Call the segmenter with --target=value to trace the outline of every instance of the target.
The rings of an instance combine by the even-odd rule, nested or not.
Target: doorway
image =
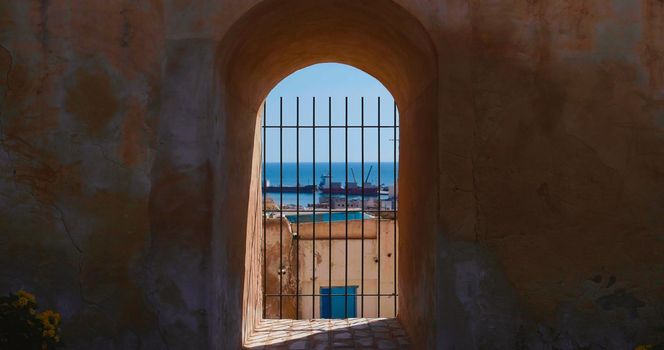
[[[241,331],[245,339],[262,321],[261,237],[262,213],[257,203],[261,203],[260,146],[262,103],[272,87],[285,77],[299,69],[318,63],[337,62],[352,65],[374,76],[390,90],[399,106],[400,118],[400,144],[405,147],[399,158],[399,227],[403,232],[398,241],[398,318],[419,348],[429,348],[436,342],[430,335],[436,333],[434,321],[440,313],[434,297],[438,292],[436,283],[438,192],[437,58],[431,40],[422,24],[404,9],[392,1],[380,0],[371,3],[346,0],[335,0],[315,2],[265,0],[254,6],[232,26],[225,36],[216,59],[220,79],[218,89],[222,96],[218,113],[230,115],[220,127],[220,164],[233,167],[234,171],[218,178],[221,193],[217,206],[222,213],[213,227],[219,243],[213,248],[218,261],[212,261],[219,269],[213,272],[214,289],[240,291],[243,305],[234,305],[228,292],[221,297],[220,315],[210,315],[210,327],[221,329],[235,329],[229,324],[242,318]],[[213,336],[220,339],[232,339],[236,335],[223,332]],[[242,269],[241,278],[236,277]]]
[[[333,287],[321,287],[320,290],[321,297],[320,308],[320,314],[322,319],[332,319],[357,318],[357,306],[356,302],[358,286],[335,286]]]

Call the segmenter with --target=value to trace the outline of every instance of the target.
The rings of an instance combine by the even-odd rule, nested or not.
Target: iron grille
[[[311,298],[311,318],[316,318],[316,305],[320,306],[319,318],[335,318],[332,310],[334,297],[343,297],[343,317],[382,317],[386,312],[381,313],[381,297],[391,298],[392,317],[397,315],[397,277],[398,225],[397,221],[398,173],[398,110],[395,102],[392,107],[392,122],[387,125],[381,124],[381,98],[377,97],[376,124],[365,125],[365,98],[360,98],[359,123],[349,124],[349,98],[344,99],[343,123],[333,124],[333,102],[331,97],[327,99],[327,118],[316,118],[316,97],[311,99],[311,123],[301,124],[300,97],[295,98],[295,124],[284,125],[284,98],[280,97],[278,123],[270,124],[267,101],[263,104],[262,132],[263,242],[263,318],[284,318],[285,309],[292,313],[290,318],[308,318],[301,310],[302,305],[309,302],[303,298]],[[295,205],[284,209],[284,192],[292,193],[292,186],[284,183],[284,131],[295,132]],[[367,279],[365,268],[365,241],[370,240],[364,235],[369,219],[375,227],[374,248],[377,252],[375,290],[371,292],[365,290]],[[365,159],[365,130],[374,130],[377,134],[377,191],[369,185]],[[343,188],[333,188],[333,130],[343,132],[344,146],[344,171],[345,176]],[[355,265],[349,262],[349,243],[357,242],[358,237],[349,237],[349,224],[359,221],[360,231],[360,277],[358,286],[349,285],[349,269],[356,269]],[[361,184],[350,192],[351,183],[357,185],[353,168],[349,167],[349,130],[360,131],[360,162]],[[279,137],[278,186],[268,184],[267,137]],[[327,189],[320,184],[316,186],[317,170],[326,165],[316,162],[316,136],[327,133]],[[304,185],[300,183],[303,162],[300,153],[303,131],[310,132],[312,155],[310,174],[312,181]],[[390,136],[392,157],[392,189],[381,182],[385,171],[381,157],[381,136]],[[316,240],[327,241],[327,286],[320,284],[317,292],[317,255]],[[383,257],[381,250],[381,236],[392,241],[391,252],[387,261],[391,261],[391,277],[392,290],[380,290],[386,277],[381,275]],[[300,285],[302,276],[300,254],[311,256],[311,288],[303,291]],[[278,260],[269,258],[268,245],[269,235],[276,235],[276,229],[269,230],[275,220],[278,224]],[[301,253],[302,229],[306,224],[311,230],[310,238],[312,251],[308,254]],[[343,286],[334,286],[332,273],[333,266],[342,263],[344,267]],[[313,191],[314,204],[309,210],[302,207],[301,197],[303,193],[309,195]],[[370,315],[365,314],[365,300],[369,298],[375,298],[376,312]],[[342,241],[345,247],[343,257],[333,256],[333,242]],[[333,224],[333,215],[343,214],[343,231],[337,223]],[[349,304],[359,303],[359,311],[356,315],[349,314]],[[334,198],[341,198],[342,211],[333,207]],[[294,278],[294,292],[285,290],[284,285],[289,283]],[[367,200],[374,197],[378,206],[367,206]],[[384,236],[381,230],[381,225],[389,225]],[[316,230],[327,221],[327,230]],[[268,303],[279,305],[268,312]],[[342,293],[333,293],[333,288],[343,288]],[[360,292],[349,294],[349,288],[356,288]],[[359,213],[359,218],[349,219],[349,215]],[[276,272],[278,282],[268,277]],[[327,208],[323,209],[323,198],[327,198]],[[349,182],[349,169],[354,179],[353,183]],[[328,301],[325,305],[329,310],[323,308],[324,297]],[[291,232],[290,236],[284,237],[285,230]],[[284,238],[291,239],[285,247]],[[268,130],[272,130],[276,135],[268,135]],[[290,307],[285,307],[284,302],[286,298]],[[315,203],[318,194],[320,203]],[[288,260],[284,263],[284,252]],[[326,287],[327,293],[320,292]],[[390,207],[384,206],[386,200]],[[344,236],[339,237],[340,230]],[[348,198],[354,198],[353,203]]]

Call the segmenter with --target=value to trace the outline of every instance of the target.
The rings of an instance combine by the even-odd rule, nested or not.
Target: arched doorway
[[[263,319],[300,319],[394,318],[397,314],[397,206],[398,152],[398,109],[391,94],[378,80],[363,71],[344,64],[324,63],[307,67],[290,75],[273,88],[263,104],[262,123],[262,204],[263,208],[262,263]],[[267,329],[272,322],[263,321],[262,329]]]
[[[213,263],[223,267],[213,271],[213,290],[223,290],[224,286],[241,284],[243,306],[234,305],[224,297],[216,307],[225,315],[210,315],[210,327],[231,331],[240,327],[238,320],[243,318],[242,331],[245,336],[260,318],[260,244],[260,182],[260,151],[258,114],[262,100],[276,83],[295,70],[320,62],[338,62],[354,66],[374,76],[389,89],[400,107],[401,127],[400,187],[399,294],[400,318],[416,345],[427,347],[435,341],[425,335],[434,333],[435,299],[435,266],[437,211],[437,78],[436,55],[428,35],[420,23],[402,8],[388,0],[365,2],[342,0],[307,2],[292,0],[285,1],[267,0],[251,9],[227,33],[216,58],[218,78],[217,93],[221,95],[217,113],[225,115],[226,124],[219,125],[219,164],[235,170],[215,178],[221,194],[214,204],[220,215],[213,225]],[[235,335],[210,332],[217,338],[232,339]],[[223,247],[221,252],[214,251],[216,246]]]

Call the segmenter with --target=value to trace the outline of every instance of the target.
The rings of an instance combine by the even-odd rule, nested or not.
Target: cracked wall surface
[[[407,0],[359,2],[344,0],[322,0],[311,6],[295,0],[261,0],[31,1],[0,1],[0,294],[23,288],[35,292],[41,305],[63,313],[63,335],[71,349],[235,349],[257,316],[243,309],[243,287],[256,292],[260,286],[244,268],[259,256],[245,251],[256,247],[256,185],[249,175],[256,172],[256,116],[262,97],[289,72],[326,59],[350,63],[378,77],[395,96],[403,114],[402,131],[401,223],[419,234],[400,242],[400,309],[405,327],[419,348],[460,349],[628,348],[636,344],[664,341],[657,328],[664,326],[664,46],[664,5],[663,1],[535,0],[523,1]],[[319,27],[301,15],[323,16]],[[245,307],[261,298],[244,296]]]

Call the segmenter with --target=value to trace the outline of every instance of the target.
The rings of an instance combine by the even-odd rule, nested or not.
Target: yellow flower
[[[32,303],[36,303],[36,299],[34,295],[26,291],[21,289],[15,294],[21,299],[25,299],[30,302]]]
[[[61,319],[61,315],[58,313],[51,310],[46,310],[37,315],[36,318],[40,320],[44,326],[44,328],[54,328],[58,325],[59,325]]]
[[[27,305],[28,303],[28,299],[22,297],[18,297],[20,298],[15,302],[12,304],[15,306],[21,308]]]

